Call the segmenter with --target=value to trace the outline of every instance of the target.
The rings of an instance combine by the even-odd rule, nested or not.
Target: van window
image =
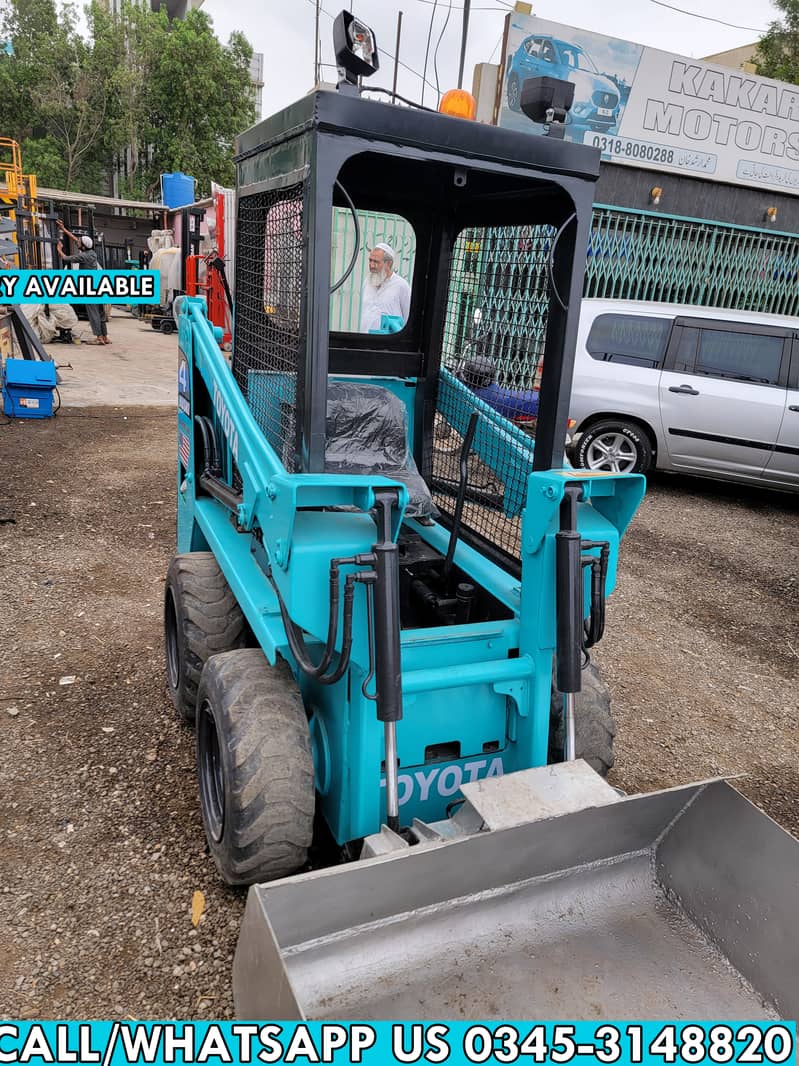
[[[590,330],[586,346],[591,357],[597,360],[651,368],[657,368],[662,364],[672,320],[667,318],[647,317],[629,314],[603,314],[596,318]]]
[[[782,337],[733,331],[701,329],[695,368],[696,373],[710,376],[748,381],[773,385],[778,385],[784,342]]]
[[[699,329],[682,326],[677,328],[677,341],[673,368],[675,372],[693,372],[695,365],[697,344]]]

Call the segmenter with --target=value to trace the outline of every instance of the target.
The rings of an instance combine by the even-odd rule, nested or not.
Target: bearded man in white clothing
[[[383,314],[401,319],[403,324],[407,321],[410,305],[410,287],[406,281],[394,271],[395,254],[393,248],[385,242],[379,242],[369,253],[369,272],[363,286],[361,308],[360,331],[381,330]]]

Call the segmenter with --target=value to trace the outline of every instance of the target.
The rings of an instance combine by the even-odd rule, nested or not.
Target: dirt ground
[[[0,567],[4,600],[0,637],[0,801],[3,811],[0,856],[0,1012],[7,1017],[225,1017],[232,1011],[229,975],[245,894],[222,889],[204,844],[195,791],[193,737],[177,720],[165,691],[161,634],[162,582],[174,544],[174,414],[169,408],[67,408],[51,422],[6,422],[0,425]],[[619,731],[614,782],[628,791],[647,790],[715,775],[744,774],[737,785],[787,828],[799,833],[799,743],[796,726],[799,653],[796,498],[696,481],[656,478],[623,548],[619,588],[609,608],[607,636],[596,657],[612,689]],[[194,891],[205,894],[205,914],[195,930],[190,919]]]

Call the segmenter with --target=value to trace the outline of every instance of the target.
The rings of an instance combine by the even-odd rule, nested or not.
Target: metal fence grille
[[[432,484],[435,501],[441,511],[452,517],[461,482],[461,453],[472,415],[476,415],[475,432],[466,468],[463,520],[465,529],[495,546],[507,559],[518,561],[520,548],[520,517],[533,458],[531,440],[534,435],[549,299],[548,262],[555,231],[551,226],[472,229],[464,231],[456,241],[451,268],[441,378],[432,446]]]
[[[799,315],[799,236],[698,220],[599,206],[594,209],[587,261],[585,296],[593,297],[659,301],[758,311],[788,315]]]
[[[500,385],[515,388],[532,388],[539,379],[549,300],[547,263],[555,228],[549,226],[466,229],[455,242],[450,279],[450,288],[446,315],[443,363],[455,372],[464,361],[481,357],[489,357],[496,365],[496,380]]]
[[[296,382],[300,348],[300,323],[303,282],[302,212],[303,208],[303,185],[297,184],[287,188],[239,198],[236,252],[236,323],[232,370],[258,424],[289,471],[295,470],[294,450]]]

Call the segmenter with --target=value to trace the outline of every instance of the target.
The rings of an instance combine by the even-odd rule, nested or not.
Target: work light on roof
[[[573,83],[566,80],[544,76],[525,79],[522,85],[520,104],[523,113],[534,122],[546,125],[548,136],[562,140],[565,133],[565,124],[568,112],[572,106],[575,87]]]
[[[339,89],[345,86],[356,86],[359,77],[367,77],[375,73],[380,67],[375,35],[372,29],[345,9],[339,13],[334,22],[333,31],[334,52],[341,79]]]

